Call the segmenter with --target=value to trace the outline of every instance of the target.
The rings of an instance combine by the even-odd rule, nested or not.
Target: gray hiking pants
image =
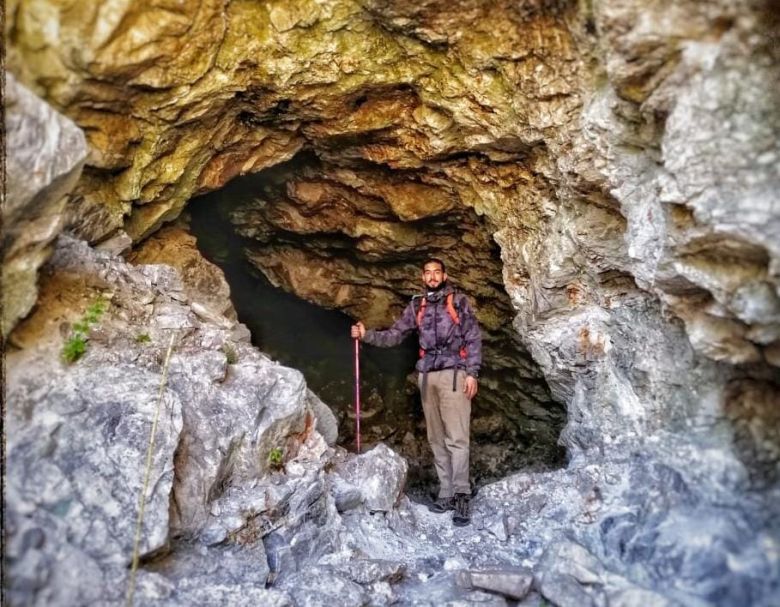
[[[458,370],[455,391],[453,391],[453,368],[444,370],[428,372],[424,382],[422,373],[418,379],[427,429],[427,437],[433,453],[436,471],[440,482],[439,497],[451,497],[456,493],[470,493],[469,469],[470,420],[471,402],[463,392],[466,375],[466,371]]]

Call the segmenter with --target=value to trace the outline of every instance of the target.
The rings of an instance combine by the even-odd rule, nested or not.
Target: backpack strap
[[[446,298],[446,309],[452,320],[455,325],[460,325],[460,321],[458,313],[453,303],[454,293],[450,292]]]
[[[467,356],[467,349],[465,346],[465,340],[463,334],[458,312],[453,302],[454,298],[454,293],[450,292],[447,297],[446,302],[447,310],[454,323],[458,328],[458,332],[460,333],[461,345],[459,352],[461,359],[465,360]]]
[[[417,311],[416,316],[416,323],[419,331],[421,329],[422,321],[424,316],[425,310],[427,303],[427,299],[424,295],[420,299],[420,305]],[[425,350],[421,347],[418,352],[419,358],[423,358],[425,355]]]
[[[420,302],[420,306],[418,309],[416,316],[416,322],[418,329],[421,328],[422,321],[424,316],[425,309],[427,304],[427,297],[423,296]]]

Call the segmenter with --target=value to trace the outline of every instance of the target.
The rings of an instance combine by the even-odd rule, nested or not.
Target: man
[[[435,467],[440,484],[438,498],[429,508],[439,514],[453,509],[453,523],[459,526],[467,525],[470,521],[469,444],[471,401],[478,392],[478,375],[481,364],[481,337],[479,325],[465,295],[455,292],[449,284],[444,262],[437,258],[428,258],[422,266],[422,280],[426,290],[424,295],[415,296],[391,328],[383,331],[367,330],[361,321],[351,327],[351,336],[376,346],[389,347],[397,345],[415,329],[419,333],[420,357],[416,365],[429,443],[433,452]]]

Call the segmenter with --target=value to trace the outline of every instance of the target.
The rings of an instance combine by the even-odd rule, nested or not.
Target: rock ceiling
[[[565,11],[554,6],[472,3],[463,19],[462,8],[433,2],[419,7],[351,2],[213,2],[160,3],[47,5],[59,18],[58,32],[52,32],[36,14],[40,3],[18,3],[11,11],[9,63],[85,129],[92,149],[89,172],[80,190],[93,221],[79,228],[94,240],[123,225],[136,240],[175,216],[194,194],[220,187],[237,175],[257,171],[288,159],[303,148],[315,149],[323,159],[345,164],[355,160],[407,172],[407,181],[428,180],[439,192],[436,205],[459,201],[498,218],[516,207],[516,171],[529,188],[528,207],[544,185],[535,183],[531,168],[534,148],[544,144],[579,106],[577,66]],[[401,219],[410,220],[416,211],[401,212]]]

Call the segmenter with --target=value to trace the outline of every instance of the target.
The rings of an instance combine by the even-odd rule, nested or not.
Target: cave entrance
[[[432,254],[446,259],[450,271],[453,250],[436,249],[437,232],[456,232],[464,218],[449,220],[439,217],[407,222],[401,227],[431,231],[432,248],[410,255],[401,250],[382,254],[335,229],[333,220],[318,214],[311,203],[314,180],[329,178],[315,159],[300,155],[291,161],[254,175],[237,178],[219,190],[194,199],[188,206],[191,230],[203,255],[222,269],[231,288],[231,297],[239,318],[250,329],[254,345],[278,361],[302,371],[310,388],[334,411],[339,423],[339,444],[354,451],[353,345],[348,333],[353,317],[365,319],[373,314],[389,314],[378,326],[388,326],[417,289],[419,258]],[[497,318],[483,326],[483,372],[472,415],[472,475],[476,487],[520,470],[543,470],[562,465],[564,452],[556,443],[564,420],[563,408],[552,400],[542,376],[511,331],[512,309],[501,284],[499,248],[488,238],[493,250],[478,252],[483,259],[468,272],[492,270],[492,276],[476,277],[492,289],[469,295],[478,313],[486,309]],[[364,448],[384,440],[409,461],[409,492],[422,494],[437,484],[413,371],[417,355],[417,340],[412,336],[397,348],[384,349],[361,345],[361,432]],[[382,286],[379,294],[362,291],[367,276]],[[376,199],[368,202],[369,214],[386,221]],[[289,208],[296,195],[305,199],[302,208]],[[325,287],[315,285],[321,274],[329,274]],[[304,268],[310,273],[302,280],[296,273]],[[347,292],[347,296],[332,298],[333,292]],[[457,262],[452,277],[458,279]],[[358,285],[350,284],[358,274]]]

